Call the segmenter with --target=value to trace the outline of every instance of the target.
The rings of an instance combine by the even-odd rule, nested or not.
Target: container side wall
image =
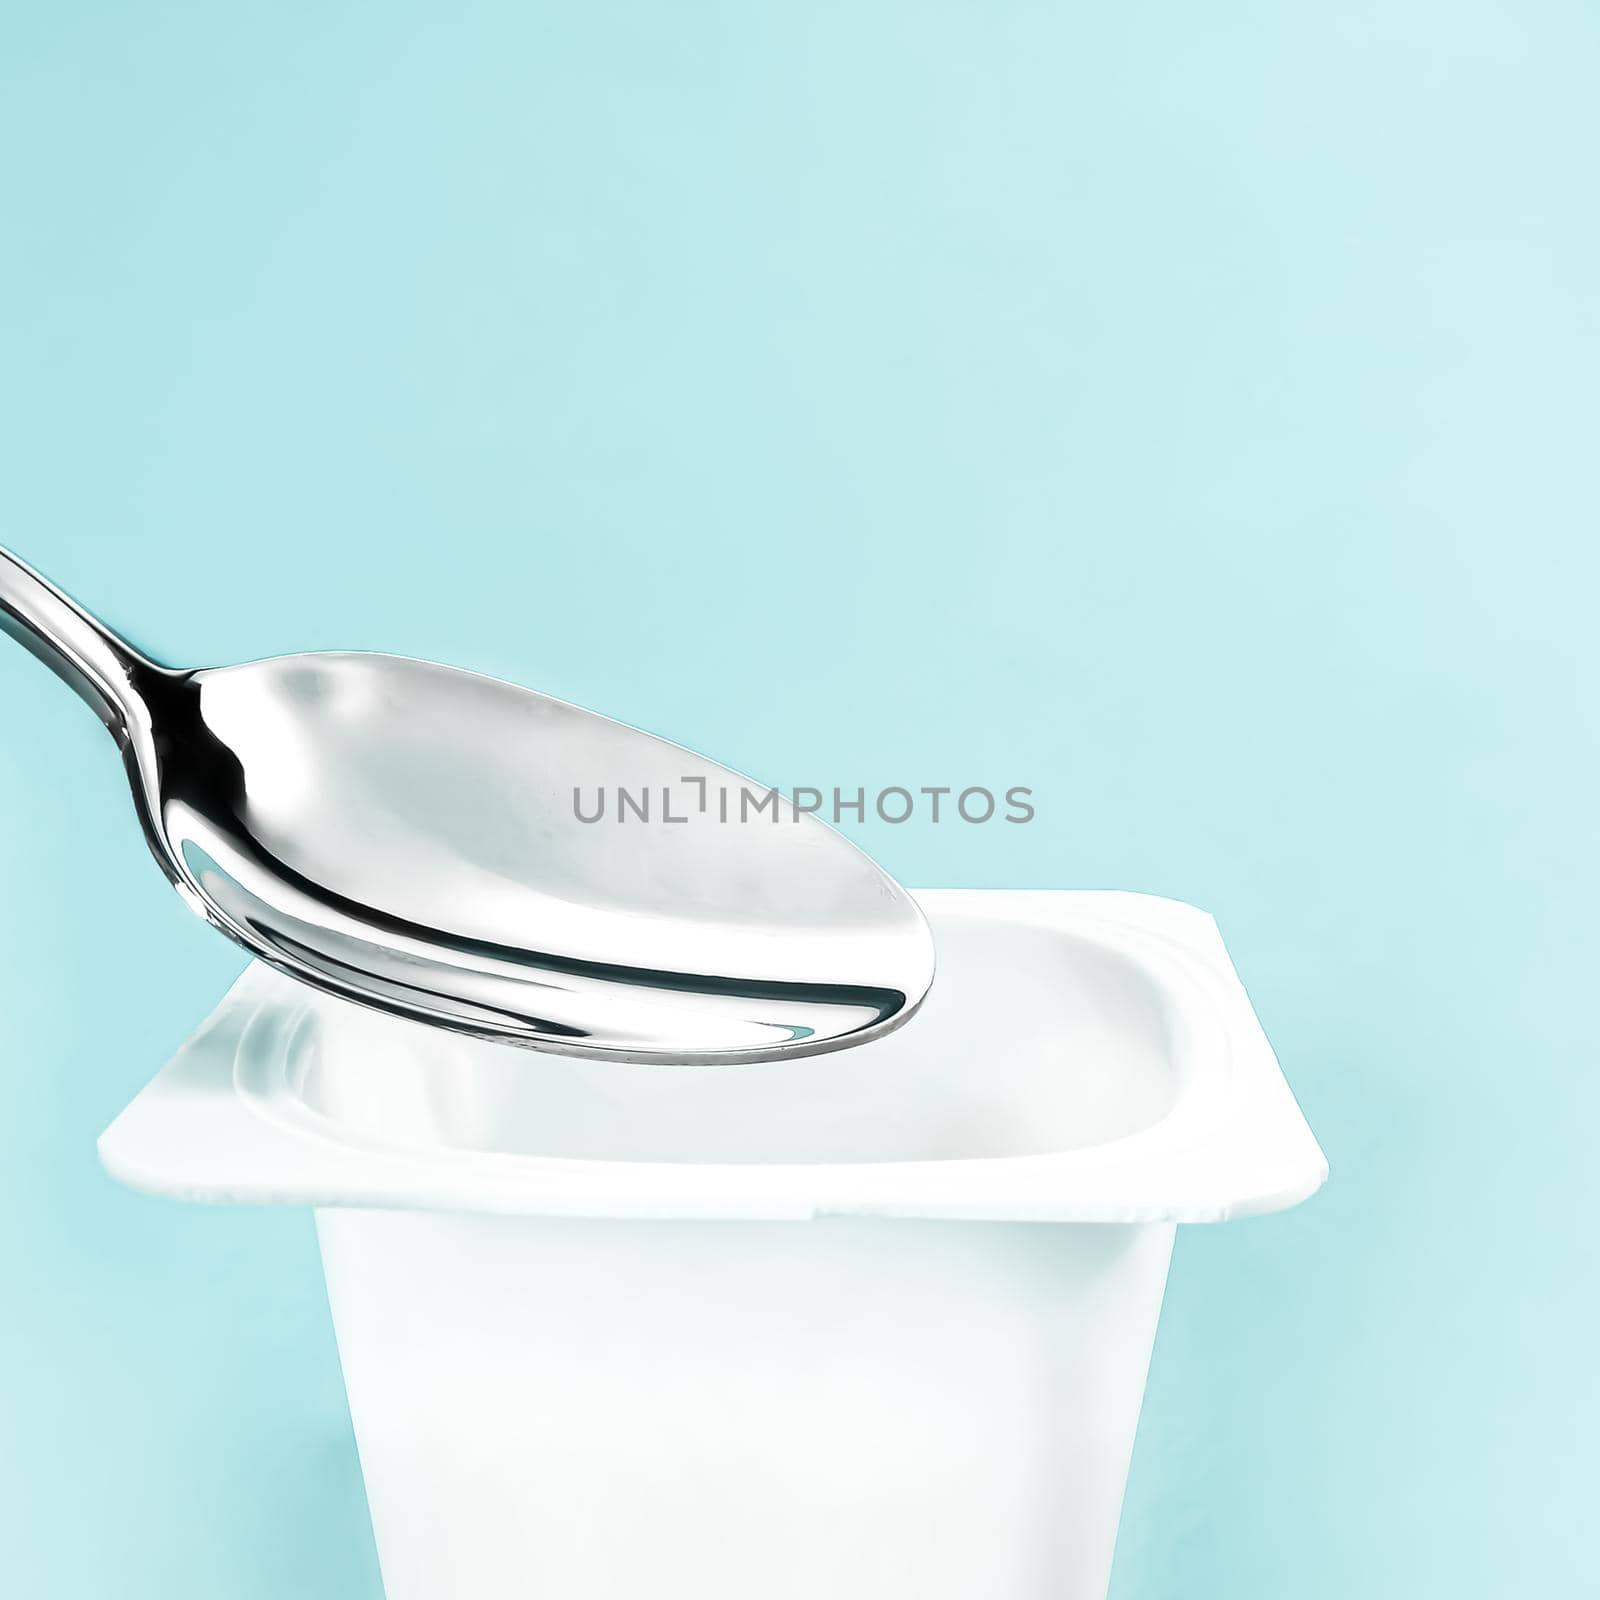
[[[389,1600],[653,1597],[674,1600],[1102,1600],[1172,1239],[1173,1227],[828,1220],[800,1223],[570,1221],[335,1209],[317,1214],[330,1297]]]

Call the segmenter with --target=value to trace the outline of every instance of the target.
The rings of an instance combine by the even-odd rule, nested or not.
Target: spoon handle
[[[159,669],[141,653],[93,617],[17,557],[0,546],[0,631],[10,634],[77,692],[121,743],[144,710],[144,700],[135,683],[136,677]]]

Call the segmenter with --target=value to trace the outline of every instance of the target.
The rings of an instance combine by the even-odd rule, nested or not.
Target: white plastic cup
[[[939,942],[940,976],[922,1014],[888,1040],[795,1063],[696,1070],[550,1060],[412,1025],[320,996],[256,967],[101,1139],[102,1160],[124,1182],[183,1198],[309,1205],[314,1213],[388,1600],[1102,1600],[1175,1226],[1288,1207],[1318,1188],[1327,1171],[1208,917],[1172,902],[1108,893],[972,892],[923,894]]]

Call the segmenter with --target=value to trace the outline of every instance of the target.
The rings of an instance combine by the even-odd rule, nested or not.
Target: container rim
[[[1177,1092],[1166,1113],[1149,1127],[1100,1144],[1043,1154],[828,1164],[740,1164],[593,1160],[447,1148],[421,1151],[366,1142],[313,1111],[293,1088],[295,1043],[327,1000],[258,964],[249,967],[210,1016],[99,1138],[100,1160],[113,1178],[146,1192],[200,1202],[428,1210],[531,1216],[655,1219],[808,1220],[835,1217],[1110,1223],[1217,1221],[1292,1207],[1322,1186],[1328,1167],[1277,1063],[1211,917],[1179,901],[1115,891],[1037,890],[918,890],[924,911],[1069,933],[1134,961],[1160,990],[1181,1068]]]

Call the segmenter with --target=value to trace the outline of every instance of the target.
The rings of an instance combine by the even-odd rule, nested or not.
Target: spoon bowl
[[[919,1006],[933,978],[933,938],[916,903],[858,848],[783,797],[673,743],[545,695],[460,669],[384,654],[325,651],[189,672],[152,662],[10,553],[0,550],[0,623],[89,702],[119,743],[145,838],[162,869],[192,909],[265,962],[317,988],[406,1017],[541,1051],[636,1062],[714,1064],[789,1058],[861,1044],[903,1024]]]

